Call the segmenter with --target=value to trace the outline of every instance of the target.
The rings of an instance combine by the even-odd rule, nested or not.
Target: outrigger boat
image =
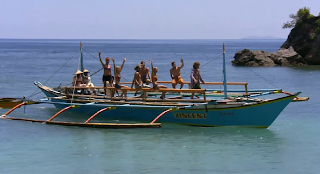
[[[38,101],[24,102],[24,104],[45,103],[54,104],[56,108],[62,109],[58,113],[47,121],[50,121],[63,111],[70,109],[74,112],[81,113],[86,113],[92,115],[87,121],[98,115],[105,118],[121,120],[132,120],[136,121],[147,122],[154,127],[159,127],[159,125],[153,126],[158,121],[162,123],[168,122],[187,125],[202,126],[243,126],[264,128],[268,128],[291,101],[303,101],[309,98],[298,98],[299,92],[292,94],[285,92],[280,89],[264,89],[252,90],[248,89],[246,82],[226,82],[225,53],[225,49],[223,44],[223,72],[224,78],[223,82],[207,82],[206,85],[223,85],[224,90],[208,89],[162,89],[156,90],[148,88],[137,89],[127,88],[122,88],[121,91],[126,92],[124,97],[117,97],[101,95],[94,95],[74,94],[78,90],[90,90],[94,89],[103,91],[105,87],[78,87],[72,86],[61,87],[62,90],[57,90],[43,85],[39,82],[33,82],[47,97]],[[227,85],[242,85],[246,88],[243,90],[227,90]],[[81,70],[83,72],[83,65],[82,46],[80,46]],[[269,99],[258,98],[264,95],[277,95]],[[111,93],[115,93],[115,87],[106,87]],[[188,99],[192,93],[199,97],[196,99]],[[137,91],[141,91],[141,97],[133,96]],[[166,98],[157,98],[162,95]],[[170,82],[157,82],[160,83],[172,83]],[[121,84],[128,84],[127,81]],[[280,96],[276,94],[286,94]],[[148,125],[148,123],[142,123],[141,124]],[[4,117],[8,114],[4,114]]]

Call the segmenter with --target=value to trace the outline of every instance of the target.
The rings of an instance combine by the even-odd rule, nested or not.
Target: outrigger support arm
[[[65,111],[72,108],[80,107],[81,106],[71,105],[69,106],[64,108],[51,117],[51,118],[47,120],[48,121],[46,122],[51,121],[60,114]]]
[[[23,105],[28,104],[25,102],[23,102],[19,104],[14,107],[0,117],[0,118],[4,118],[5,117],[9,114],[16,109],[21,107]]]
[[[167,113],[169,113],[169,112],[178,110],[181,108],[176,107],[178,108],[171,108],[166,110],[160,114],[151,122],[149,123],[151,124],[155,123],[157,120]]]
[[[105,110],[109,110],[116,109],[116,107],[108,107],[104,108],[100,110],[93,115],[87,120],[83,123],[86,124],[90,121],[96,116],[102,112],[107,111]]]

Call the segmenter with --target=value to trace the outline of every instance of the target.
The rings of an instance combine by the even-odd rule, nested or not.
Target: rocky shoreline
[[[271,53],[265,51],[257,50],[252,51],[248,49],[245,49],[236,53],[232,62],[233,66],[291,66],[314,65],[320,65],[320,14],[316,16],[311,15],[308,8],[301,8],[296,14],[289,15],[295,20],[283,25],[283,28],[292,28],[289,34],[287,39],[280,48],[277,52]]]
[[[241,51],[239,51],[234,55],[235,60],[232,61],[232,64],[236,66],[298,66],[307,65],[307,64],[303,57],[299,55],[296,51],[294,51],[293,47],[289,47],[288,49],[284,48],[280,48],[277,52],[271,53],[264,51],[258,50],[250,51],[249,49],[245,49]]]

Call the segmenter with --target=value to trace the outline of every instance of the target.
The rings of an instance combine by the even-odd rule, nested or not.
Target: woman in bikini
[[[115,84],[115,88],[117,93],[118,93],[117,89],[121,89],[121,87],[123,87],[127,88],[128,87],[124,85],[120,85],[121,76],[120,74],[124,66],[124,64],[126,60],[126,58],[124,58],[123,62],[121,66],[122,67],[116,66],[115,61],[115,60],[116,59],[112,58],[114,68]],[[121,98],[122,97],[124,93],[126,96],[126,91],[125,91],[121,94]]]
[[[153,89],[166,88],[167,88],[167,87],[163,85],[159,85],[157,82],[158,78],[157,77],[158,68],[157,67],[153,67],[153,63],[150,59],[149,61],[151,64],[152,73],[151,74],[153,75],[151,75],[153,87]]]
[[[99,52],[99,57],[102,67],[103,65],[104,73],[102,79],[104,86],[104,88],[108,87],[107,86],[106,82],[108,81],[111,87],[113,86],[112,81],[111,69],[111,65],[109,63],[110,59],[108,58],[105,59],[106,63],[104,64],[101,58],[101,52]],[[104,89],[105,95],[108,93],[106,91],[108,90]]]
[[[153,89],[159,90],[157,89],[162,88],[167,88],[167,87],[163,85],[159,85],[157,82],[158,78],[157,77],[158,68],[157,67],[153,67],[153,63],[150,59],[149,61],[151,64],[152,73],[151,74],[153,75],[151,75],[153,87]],[[161,97],[159,98],[164,99],[165,93],[162,93]]]

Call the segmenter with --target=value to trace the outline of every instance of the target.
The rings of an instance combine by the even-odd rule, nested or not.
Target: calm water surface
[[[319,146],[320,140],[319,131],[320,96],[319,89],[320,67],[316,66],[302,67],[234,67],[231,63],[236,52],[245,48],[275,51],[281,46],[284,40],[82,40],[84,48],[85,67],[93,73],[102,67],[97,59],[100,50],[103,57],[114,57],[117,64],[121,64],[123,58],[127,58],[122,75],[124,81],[131,81],[134,73],[133,67],[143,60],[147,62],[150,58],[159,69],[158,80],[170,80],[169,71],[171,61],[176,61],[179,66],[181,56],[185,61],[185,66],[182,70],[182,77],[188,81],[193,61],[201,62],[201,72],[205,81],[222,81],[222,46],[222,42],[226,44],[226,64],[228,81],[249,82],[249,88],[281,88],[286,91],[293,92],[302,91],[301,95],[310,97],[309,101],[291,103],[268,129],[238,128],[205,128],[166,124],[161,129],[110,129],[104,129],[69,127],[5,120],[0,120],[0,173],[30,173],[34,174],[51,173],[162,173],[320,173],[320,155]],[[2,75],[0,77],[0,97],[17,97],[28,96],[38,92],[32,81],[39,81],[53,87],[70,83],[72,79],[72,74],[77,70],[79,57],[79,40],[0,40],[0,55]],[[53,106],[41,104],[23,107],[11,113],[11,117],[47,119],[58,111]],[[57,120],[85,120],[89,115],[76,115],[70,112],[61,115]],[[97,85],[101,85],[101,71],[92,77],[92,81]],[[40,93],[31,98],[40,98],[45,96]],[[6,113],[7,109],[0,109],[0,114]],[[223,89],[222,85],[217,87]]]

